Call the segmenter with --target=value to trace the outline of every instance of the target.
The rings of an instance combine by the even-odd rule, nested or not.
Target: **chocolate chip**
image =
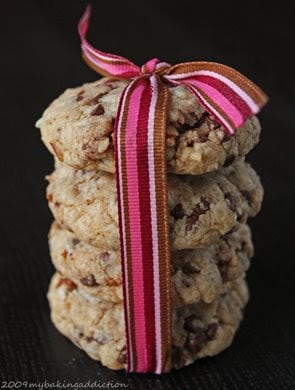
[[[207,122],[208,117],[209,119],[209,114],[208,112],[204,112],[198,120],[194,126],[197,128],[201,127],[205,122]]]
[[[91,273],[89,276],[81,278],[80,281],[83,285],[90,287],[93,287],[98,285],[98,284],[95,279],[95,278]]]
[[[179,134],[182,134],[188,131],[197,129],[198,128],[202,126],[207,120],[209,116],[209,114],[208,112],[204,112],[198,120],[192,125],[186,123],[178,125],[178,126],[176,125],[177,130]],[[200,137],[201,142],[205,142],[207,140],[208,136],[206,134],[206,139],[202,140]]]
[[[188,279],[183,279],[182,282],[183,287],[188,288],[192,286],[192,281]]]
[[[195,333],[199,333],[203,332],[203,324],[195,314],[193,314],[191,315],[185,319],[184,328],[184,329]]]
[[[195,129],[196,126],[194,125],[196,124],[192,125],[190,125],[185,123],[180,125],[176,128],[179,134],[183,134],[188,131],[191,130]]]
[[[231,136],[226,132],[224,132],[223,136],[222,143],[229,141],[231,138]]]
[[[119,87],[118,80],[119,79],[113,78],[112,78],[108,80],[104,83],[111,89],[115,89]]]
[[[209,340],[212,340],[215,336],[218,326],[217,323],[213,323],[211,324],[207,327],[206,334]]]
[[[52,194],[47,194],[47,198],[48,202],[52,202],[53,198]]]
[[[235,161],[236,157],[237,156],[231,155],[227,157],[223,165],[224,167],[228,167],[229,166]]]
[[[228,202],[226,202],[229,208],[234,212],[236,211],[237,204],[236,199],[232,194],[228,192],[227,194],[226,192],[224,196],[227,201]]]
[[[110,255],[108,252],[105,252],[101,253],[100,257],[103,261],[107,261],[109,259]]]
[[[196,335],[194,334],[189,334],[188,338],[185,344],[185,347],[192,353],[196,353],[200,351],[204,344],[207,340],[207,335],[204,333],[206,332],[203,332]]]
[[[185,361],[182,350],[180,347],[173,346],[172,351],[172,363],[175,368],[178,369],[184,366],[185,365]]]
[[[240,252],[245,252],[247,249],[247,243],[244,241],[241,243]]]
[[[115,89],[119,87],[118,85],[114,85],[113,83],[108,83],[110,82],[106,83],[106,84],[111,90]]]
[[[68,252],[69,251],[65,250],[61,253],[61,255],[65,260],[67,258]]]
[[[242,195],[246,200],[249,206],[251,206],[252,202],[252,196],[250,192],[245,190],[246,191],[240,191],[240,192]]]
[[[92,116],[96,115],[99,116],[104,114],[105,112],[105,111],[102,105],[100,104],[92,110],[91,113]]]
[[[54,201],[54,206],[57,208],[59,208],[61,204],[60,202],[56,201],[55,203]]]
[[[198,137],[198,143],[203,143],[208,141],[208,135],[210,134],[206,133],[202,133],[204,134],[199,134]]]
[[[178,203],[173,209],[170,213],[176,220],[181,219],[185,216],[185,214],[182,204]]]
[[[76,101],[79,101],[83,99],[83,95],[85,92],[85,90],[82,90],[77,94]]]
[[[195,266],[188,262],[189,263],[185,263],[181,268],[182,272],[186,274],[187,275],[191,275],[193,273],[199,273],[200,271],[201,270],[195,267]]]
[[[76,238],[73,238],[72,241],[72,245],[75,246],[80,243],[80,240]]]
[[[74,283],[69,279],[65,278],[61,278],[58,283],[57,286],[58,287],[62,286],[60,285],[65,285],[69,291],[72,291],[77,288],[76,284]]]
[[[221,124],[220,124],[214,120],[212,120],[213,125],[213,129],[216,130],[220,128],[221,126]]]
[[[219,260],[217,264],[218,267],[222,277],[224,278],[226,275],[227,270],[228,268],[229,260]]]
[[[94,105],[98,104],[101,98],[109,92],[102,92],[104,93],[100,93],[98,94],[87,103],[90,105]]]
[[[126,347],[124,347],[124,348],[120,353],[117,359],[117,361],[121,364],[125,364],[127,361],[127,354]]]
[[[221,236],[222,239],[226,241],[227,241],[228,237],[232,235],[233,233],[237,231],[238,227],[237,229],[237,226],[235,226],[231,228],[228,232]]]
[[[189,232],[193,227],[196,223],[201,215],[206,213],[210,208],[210,203],[207,198],[203,197],[201,197],[201,202],[195,206],[195,207],[191,215],[187,217],[186,228],[186,232]]]

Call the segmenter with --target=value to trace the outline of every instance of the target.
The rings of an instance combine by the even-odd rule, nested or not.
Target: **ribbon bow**
[[[166,141],[166,120],[169,101],[169,90],[167,85],[182,85],[192,92],[203,106],[223,127],[231,135],[244,123],[247,118],[258,112],[267,101],[266,95],[253,83],[237,71],[227,66],[211,62],[189,62],[172,66],[155,58],[140,67],[123,57],[103,52],[93,48],[86,39],[91,9],[89,5],[79,23],[78,29],[81,39],[83,58],[90,67],[101,75],[130,80],[121,96],[117,116],[114,127],[114,141],[121,249],[127,348],[127,371],[166,373],[171,369],[172,332],[171,321],[170,270],[169,227],[165,139]]]

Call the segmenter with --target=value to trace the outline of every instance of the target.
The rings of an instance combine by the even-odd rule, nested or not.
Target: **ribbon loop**
[[[132,78],[140,75],[140,68],[134,64],[130,61],[123,57],[100,51],[96,49],[88,43],[85,37],[87,33],[89,25],[89,21],[91,13],[91,7],[89,4],[79,22],[78,29],[81,41],[81,46],[85,62],[95,71],[105,76],[109,76],[121,78]]]
[[[191,62],[175,65],[168,70],[163,77],[169,82],[176,85],[185,85],[199,99],[201,103],[230,134],[234,134],[237,129],[252,115],[258,113],[263,105],[267,102],[267,97],[260,88],[247,78],[237,71],[225,65],[211,62]]]
[[[154,58],[145,63],[141,68],[141,73],[144,74],[151,74],[155,72],[157,64],[161,62],[156,58]]]
[[[166,63],[167,62],[162,62],[156,58],[150,60],[141,67],[141,73],[144,74],[148,74],[150,75],[154,73],[157,74],[161,75],[165,73],[171,67],[170,64]]]

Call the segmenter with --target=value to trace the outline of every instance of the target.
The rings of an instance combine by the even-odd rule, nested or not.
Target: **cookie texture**
[[[222,290],[224,282],[237,279],[243,276],[249,267],[253,251],[250,230],[247,225],[239,224],[233,230],[208,247],[203,249],[177,251],[171,252],[171,291],[173,307],[177,307],[202,301],[208,304],[218,297]],[[49,237],[49,242],[52,261],[56,269],[65,277],[73,281],[78,288],[90,294],[115,303],[123,300],[122,287],[121,260],[119,251],[103,250],[79,240],[76,235],[62,228],[56,222],[52,225]]]
[[[102,300],[81,290],[70,280],[65,278],[61,275],[55,274],[52,279],[48,293],[48,297],[51,308],[51,318],[58,330],[95,360],[99,360],[104,365],[113,369],[121,369],[126,367],[126,346],[123,303],[114,303]],[[242,313],[248,299],[248,289],[243,278],[236,281],[227,283],[223,286],[223,290],[219,297],[209,304],[203,303],[183,306],[172,311],[172,324],[173,340],[172,357],[173,367],[178,368],[187,365],[199,358],[216,355],[230,345],[242,318]]]
[[[117,80],[109,78],[103,78],[96,82],[85,84],[77,88],[68,89],[47,108],[36,125],[41,131],[42,140],[50,151],[61,161],[77,169],[98,169],[113,173],[115,171],[113,151],[113,129],[120,97],[127,82],[123,80]],[[258,119],[254,116],[247,120],[234,136],[229,137],[222,127],[205,110],[193,94],[181,86],[169,86],[170,100],[166,131],[166,152],[168,171],[179,174],[190,174],[197,175],[216,170],[221,167],[229,165],[239,156],[244,156],[259,142],[260,126]]]
[[[239,160],[230,166],[213,173],[201,176],[181,175],[168,175],[168,198],[171,250],[194,249],[208,245],[231,230],[237,222],[245,222],[249,216],[255,216],[259,210],[262,202],[263,190],[258,176],[249,164]],[[102,249],[119,250],[118,212],[117,207],[117,196],[114,175],[101,171],[76,170],[64,164],[57,163],[55,171],[48,178],[47,198],[52,212],[59,225],[73,232],[82,240]]]

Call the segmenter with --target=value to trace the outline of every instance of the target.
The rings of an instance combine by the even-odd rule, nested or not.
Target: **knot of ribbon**
[[[114,141],[122,267],[126,334],[127,371],[163,373],[171,370],[172,340],[170,281],[170,256],[168,202],[166,161],[166,121],[169,102],[169,86],[184,86],[198,99],[200,103],[231,136],[252,115],[258,113],[267,102],[267,98],[260,88],[240,73],[230,67],[217,63],[200,61],[183,63],[172,66],[155,58],[148,61],[141,68],[124,57],[99,51],[90,45],[86,39],[91,9],[88,5],[78,25],[84,61],[100,75],[114,78],[130,80],[121,95],[114,130]]]

